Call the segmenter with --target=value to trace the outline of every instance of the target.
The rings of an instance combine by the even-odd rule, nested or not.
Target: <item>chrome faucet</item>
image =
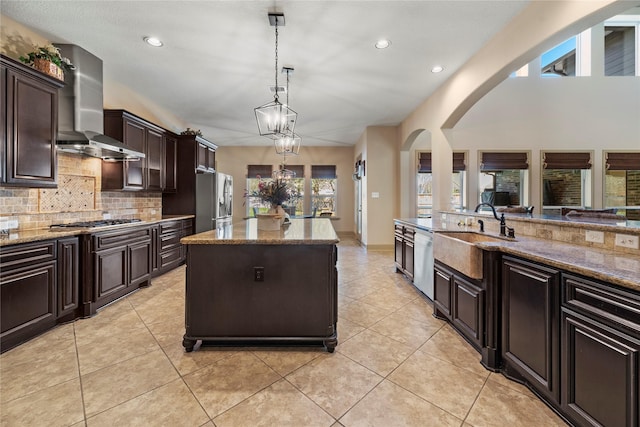
[[[507,227],[503,212],[499,218],[498,216],[495,207],[489,203],[484,202],[477,205],[474,212],[478,212],[481,206],[487,206],[491,208],[494,218],[500,222],[500,235],[507,237],[507,228],[509,231],[508,237],[515,238],[515,231],[512,227]],[[484,225],[482,222],[481,227],[481,231],[483,231]]]

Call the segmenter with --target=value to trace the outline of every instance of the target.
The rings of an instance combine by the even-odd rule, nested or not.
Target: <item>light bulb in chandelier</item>
[[[282,165],[280,169],[276,171],[273,171],[272,176],[273,179],[278,180],[288,180],[292,179],[296,177],[296,173],[294,171],[286,169],[284,164]]]

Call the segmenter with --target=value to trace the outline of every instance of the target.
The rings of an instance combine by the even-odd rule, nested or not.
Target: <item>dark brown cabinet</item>
[[[639,425],[640,398],[639,394],[640,388],[640,296],[599,282],[568,274],[563,274],[562,281],[561,347],[562,393],[561,408],[577,425],[594,426],[619,426],[630,427]]]
[[[1,79],[0,86],[1,107],[2,111],[0,130],[2,138],[1,147],[2,161],[0,167],[0,177],[3,184],[25,187],[57,187],[57,154],[56,147],[58,104],[58,90],[64,83],[4,56],[0,56]]]
[[[434,264],[434,316],[444,318],[450,321],[462,335],[480,351],[485,344],[485,292],[482,282],[469,278],[461,273],[448,267],[436,260]]]
[[[71,318],[75,317],[78,294],[78,251],[78,239],[74,237],[63,239],[21,244],[0,248],[0,263],[2,267],[0,274],[0,350],[3,352],[53,327],[59,322],[69,320],[65,315],[71,313]]]
[[[77,309],[79,305],[79,244],[77,236],[72,238],[58,239],[57,244],[58,270],[57,297],[57,316],[58,320],[71,320],[75,318]]]
[[[158,246],[157,258],[158,268],[155,274],[163,274],[184,263],[186,256],[185,246],[180,243],[180,239],[191,234],[192,234],[192,219],[179,219],[181,220],[163,221],[158,226],[158,239],[157,248]]]
[[[559,402],[559,300],[560,272],[554,269],[504,255],[502,262],[502,357],[504,365],[504,372],[509,376],[524,380],[553,402]]]
[[[137,161],[129,160],[114,162],[102,161],[102,190],[126,190],[133,191],[138,190],[161,191],[165,188],[165,169],[166,165],[165,140],[164,136],[165,130],[124,110],[104,110],[104,131],[106,135],[121,141],[133,150],[145,153],[146,157]]]
[[[164,187],[163,192],[171,193],[177,191],[177,148],[178,141],[176,136],[167,132],[164,136],[165,153],[164,162]]]
[[[215,173],[215,148],[211,146],[204,141],[199,140],[198,141],[199,137],[195,137],[195,141],[197,142],[196,161],[196,169],[202,172]],[[191,139],[189,135],[182,136],[182,140],[189,140]]]
[[[83,236],[86,242],[83,249],[84,265],[83,304],[82,313],[86,316],[94,314],[97,309],[133,291],[141,286],[148,284],[151,275],[153,263],[152,237],[152,226],[136,226],[109,231],[99,232]]]
[[[397,272],[401,272],[411,279],[413,279],[414,273],[414,238],[416,231],[413,227],[397,223],[394,224],[395,231],[395,263]]]

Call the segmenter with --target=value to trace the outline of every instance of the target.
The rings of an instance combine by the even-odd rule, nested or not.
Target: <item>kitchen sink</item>
[[[477,233],[460,231],[461,232],[438,232],[434,233],[434,242],[433,247],[435,259],[473,279],[483,279],[483,250],[476,245],[479,243],[484,243],[514,241],[512,238],[508,240],[500,237]]]

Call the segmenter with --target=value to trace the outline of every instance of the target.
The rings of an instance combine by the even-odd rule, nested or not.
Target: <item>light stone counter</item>
[[[188,245],[220,245],[267,244],[290,245],[303,244],[310,245],[333,244],[338,243],[339,239],[329,219],[323,218],[301,219],[291,219],[291,224],[283,226],[279,231],[265,231],[257,229],[257,219],[252,218],[245,221],[223,224],[214,230],[204,232],[182,238],[181,243]]]

